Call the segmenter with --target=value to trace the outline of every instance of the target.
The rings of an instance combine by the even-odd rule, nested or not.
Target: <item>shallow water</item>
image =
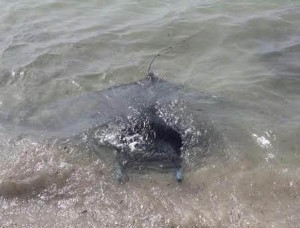
[[[299,167],[300,157],[300,5],[295,1],[154,1],[41,1],[1,1],[0,16],[0,185],[0,225],[4,227],[171,227],[298,227],[300,220],[300,171]],[[194,101],[194,107],[205,112],[223,139],[211,143],[217,145],[211,152],[211,156],[200,159],[201,163],[186,172],[184,182],[179,184],[174,181],[171,172],[159,172],[131,173],[130,180],[121,186],[115,181],[112,152],[109,148],[96,147],[97,154],[83,143],[67,141],[67,148],[61,142],[64,132],[49,140],[47,133],[41,133],[25,127],[18,127],[23,120],[32,119],[38,122],[44,109],[50,105],[76,96],[145,78],[148,65],[154,54],[169,46],[173,46],[172,50],[158,58],[152,68],[160,77],[183,86],[185,91],[197,91],[209,94],[221,101],[215,103]],[[75,111],[79,112],[83,109],[79,105]],[[8,112],[11,118],[3,118]],[[80,115],[75,122],[81,123]]]

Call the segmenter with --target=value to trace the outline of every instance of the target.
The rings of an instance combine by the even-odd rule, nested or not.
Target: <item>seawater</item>
[[[214,0],[198,1],[77,1],[73,0],[17,1],[1,1],[0,14],[0,216],[0,227],[214,227],[299,227],[300,155],[300,5],[297,1],[218,1]],[[126,184],[120,185],[115,181],[113,173],[113,161],[110,149],[100,148],[98,154],[85,150],[85,144],[62,147],[58,136],[48,144],[44,140],[47,136],[30,129],[15,127],[25,120],[40,121],[42,109],[61,100],[145,78],[149,63],[154,55],[168,46],[173,46],[172,50],[158,58],[152,66],[155,73],[165,79],[183,86],[185,90],[204,92],[224,101],[202,107],[222,136],[225,155],[206,158],[200,166],[185,173],[185,178],[182,184],[176,183],[170,173],[151,172],[142,174],[134,173]]]

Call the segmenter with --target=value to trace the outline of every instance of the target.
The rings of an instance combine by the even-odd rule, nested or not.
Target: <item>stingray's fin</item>
[[[183,175],[182,168],[180,168],[176,169],[176,171],[175,176],[177,181],[180,182],[183,180]]]
[[[177,181],[178,182],[182,182],[183,178],[182,160],[182,158],[180,156],[176,159],[175,164],[175,177]]]
[[[118,183],[123,184],[127,182],[128,180],[129,179],[127,174],[125,173],[124,172],[124,167],[118,163],[117,163],[115,168],[116,170],[115,169],[116,173],[116,176]]]
[[[163,53],[173,48],[174,47],[170,46],[169,47],[164,49],[155,55],[151,61],[149,65],[147,73],[147,77],[151,79],[151,80],[156,78],[153,72],[151,72],[151,67],[156,58],[158,57]]]
[[[125,167],[127,163],[127,161],[125,157],[124,156],[123,152],[119,150],[117,150],[116,162],[115,166],[115,170],[117,181],[121,184],[123,184],[127,182],[129,178],[125,171]]]

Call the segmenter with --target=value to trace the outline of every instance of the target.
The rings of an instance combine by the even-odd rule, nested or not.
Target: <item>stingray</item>
[[[197,146],[206,147],[208,142],[207,138],[208,126],[207,122],[203,122],[201,127],[197,128],[192,115],[187,109],[187,103],[184,98],[186,98],[182,92],[182,87],[157,77],[152,73],[148,73],[146,78],[139,81],[114,87],[98,92],[97,95],[103,97],[101,104],[105,104],[105,108],[98,112],[92,114],[93,123],[97,118],[99,121],[95,126],[80,134],[79,138],[86,138],[90,142],[94,139],[92,143],[106,146],[112,148],[117,151],[116,158],[116,171],[118,182],[125,182],[127,179],[126,170],[130,168],[140,169],[141,166],[168,168],[175,169],[175,177],[178,182],[183,180],[182,164],[185,150]],[[105,121],[100,124],[101,120]]]
[[[43,107],[33,108],[25,110],[20,107],[2,116],[2,120],[7,123],[11,122],[15,126],[21,126],[24,131],[30,129],[34,132],[49,137],[74,138],[112,148],[116,151],[116,170],[118,181],[123,182],[127,179],[126,171],[130,168],[145,166],[167,167],[175,170],[175,177],[177,181],[183,180],[182,164],[187,150],[194,147],[208,148],[212,137],[211,124],[206,120],[205,115],[199,108],[200,102],[213,100],[211,96],[200,93],[189,93],[181,86],[158,77],[151,71],[151,66],[154,60],[163,52],[159,52],[152,60],[148,68],[148,72],[145,78],[138,81],[108,88],[100,91],[88,92],[79,96],[67,98]],[[194,116],[192,110],[197,110]],[[26,107],[31,106],[27,102]]]

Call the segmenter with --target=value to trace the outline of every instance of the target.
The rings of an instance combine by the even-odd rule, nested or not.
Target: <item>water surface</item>
[[[33,0],[8,2],[1,0],[0,17],[0,129],[0,224],[4,227],[22,226],[43,227],[251,227],[297,227],[299,223],[300,161],[300,6],[297,1],[191,1],[59,1],[55,0],[37,1]],[[113,151],[105,148],[98,149],[97,153],[87,149],[84,143],[69,142],[68,147],[59,146],[64,134],[51,136],[53,140],[46,140],[50,135],[19,126],[22,121],[30,119],[39,122],[42,117],[42,110],[61,101],[113,86],[140,80],[145,77],[148,65],[154,54],[169,46],[173,46],[172,50],[162,56],[153,64],[153,69],[160,77],[183,86],[186,91],[204,92],[218,98],[220,102],[204,104],[195,100],[194,107],[204,110],[222,138],[222,157],[217,147],[199,165],[185,173],[185,181],[181,184],[176,183],[169,172],[149,172],[141,174],[133,173],[128,183],[120,185],[116,182],[113,173]],[[79,112],[83,109],[79,105],[75,111]],[[75,122],[80,123],[79,117]]]

